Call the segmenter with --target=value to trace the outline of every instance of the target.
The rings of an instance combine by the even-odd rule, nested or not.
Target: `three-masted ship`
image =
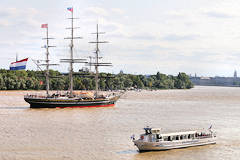
[[[99,41],[99,35],[104,33],[98,31],[98,24],[97,27],[97,32],[92,34],[96,34],[96,41],[88,43],[96,43],[95,58],[95,62],[85,62],[85,59],[73,59],[73,49],[74,45],[73,43],[74,39],[79,39],[82,37],[74,37],[74,31],[77,27],[73,27],[73,20],[75,19],[73,16],[73,11],[72,7],[67,9],[72,12],[70,20],[71,20],[71,27],[66,29],[71,29],[71,37],[65,39],[71,39],[70,48],[70,59],[61,59],[61,62],[65,62],[70,64],[69,75],[69,91],[65,92],[50,93],[49,88],[49,66],[57,64],[49,64],[49,48],[54,46],[49,46],[49,39],[53,39],[48,37],[48,25],[46,24],[42,25],[42,28],[46,28],[47,32],[47,37],[45,38],[47,42],[44,48],[46,48],[46,57],[45,64],[41,64],[46,66],[45,74],[46,80],[46,95],[29,94],[24,96],[24,100],[29,103],[31,108],[40,108],[73,107],[104,107],[113,106],[120,97],[121,93],[119,92],[108,92],[104,94],[100,94],[98,90],[98,82],[99,78],[98,73],[99,75],[98,68],[100,66],[111,66],[111,63],[99,63],[99,43],[106,43],[106,41]],[[96,87],[94,92],[87,91],[83,92],[73,92],[73,63],[86,63],[91,66],[94,66],[95,70],[95,87]]]

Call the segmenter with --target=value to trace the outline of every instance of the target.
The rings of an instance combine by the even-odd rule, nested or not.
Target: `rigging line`
[[[33,60],[31,57],[31,59],[37,67],[39,69],[41,70],[39,71],[43,71],[39,65],[35,62],[37,60]]]

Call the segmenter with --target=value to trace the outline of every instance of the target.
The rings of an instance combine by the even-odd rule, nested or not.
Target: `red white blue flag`
[[[10,65],[10,70],[22,70],[26,69],[26,66],[28,58],[26,58],[15,62],[12,62]]]
[[[73,12],[73,7],[68,7],[67,10]]]

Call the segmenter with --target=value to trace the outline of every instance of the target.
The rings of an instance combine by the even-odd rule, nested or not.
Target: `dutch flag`
[[[68,11],[73,12],[73,7],[68,7],[67,9]]]
[[[28,58],[26,58],[15,62],[12,62],[10,65],[10,70],[22,70],[26,69],[26,66]]]

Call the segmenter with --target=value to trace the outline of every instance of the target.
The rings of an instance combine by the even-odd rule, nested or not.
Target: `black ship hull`
[[[114,106],[116,101],[119,99],[119,96],[117,96],[110,99],[94,99],[90,100],[74,99],[67,99],[51,98],[25,97],[24,100],[30,104],[30,108],[57,108],[76,107],[80,107],[78,108],[87,107],[107,107]]]

